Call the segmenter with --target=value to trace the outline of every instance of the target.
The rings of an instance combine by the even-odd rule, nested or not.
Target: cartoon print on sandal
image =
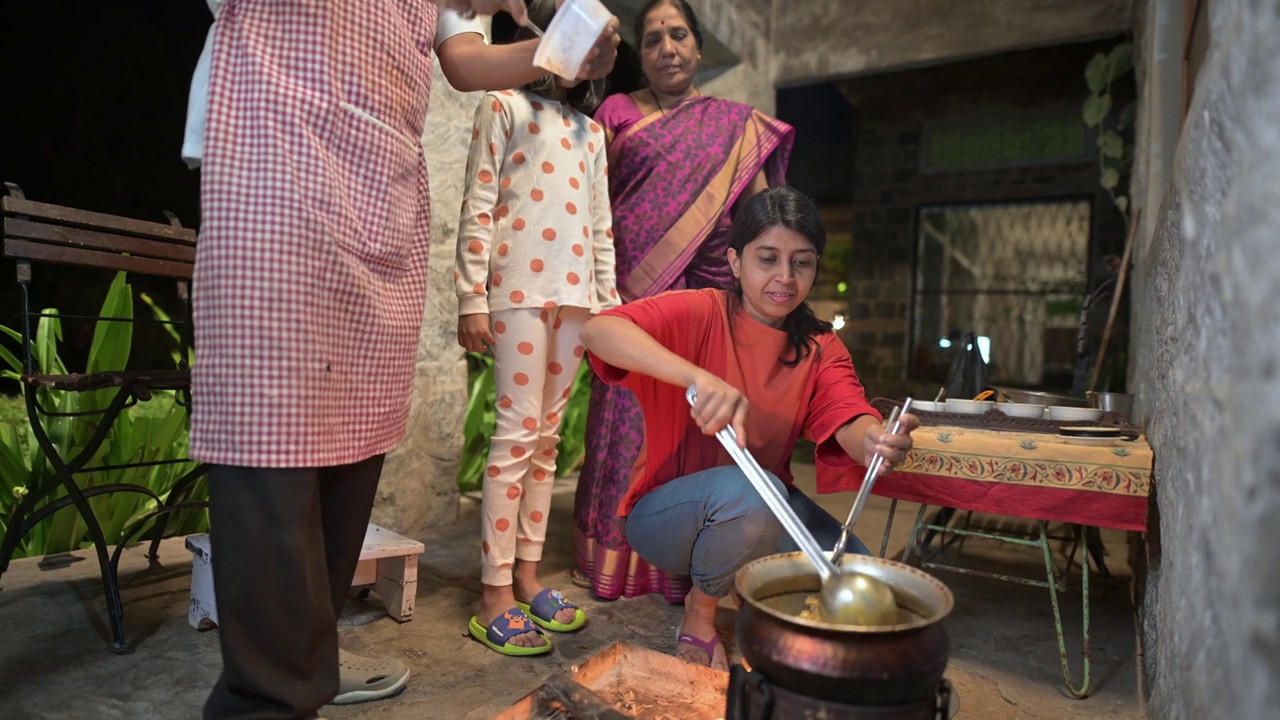
[[[533,626],[529,617],[520,608],[512,608],[496,618],[487,628],[479,623],[477,616],[472,616],[469,623],[469,634],[496,652],[511,656],[529,656],[545,654],[552,650],[551,638],[545,636],[537,627]],[[537,632],[544,642],[542,646],[531,647],[512,645],[508,641],[515,636],[530,631]]]
[[[575,604],[567,600],[559,591],[545,588],[533,598],[531,603],[525,603],[517,602],[517,606],[531,617],[532,621],[543,628],[557,632],[570,632],[575,631],[583,627],[586,621],[585,613]],[[556,615],[563,609],[571,609],[575,611],[573,621],[566,623],[556,620]]]

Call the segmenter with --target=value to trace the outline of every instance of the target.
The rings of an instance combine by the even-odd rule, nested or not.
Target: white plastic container
[[[537,46],[533,60],[534,64],[562,78],[571,79],[576,78],[586,57],[612,17],[612,13],[598,0],[566,0],[556,13]]]

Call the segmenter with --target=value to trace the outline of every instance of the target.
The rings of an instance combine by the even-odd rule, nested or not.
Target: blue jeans
[[[798,548],[741,470],[735,466],[721,466],[675,479],[647,493],[636,503],[626,521],[627,543],[649,563],[668,573],[691,576],[695,588],[715,598],[729,594],[737,570],[751,561],[770,554],[794,551]],[[835,546],[842,524],[796,488],[785,488],[778,478],[769,473],[770,481],[786,492],[790,505],[824,551]],[[846,545],[847,552],[870,555],[869,549],[852,535]]]

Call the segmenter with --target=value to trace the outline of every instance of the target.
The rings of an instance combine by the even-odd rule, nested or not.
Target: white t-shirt
[[[213,31],[212,25],[208,32],[202,53],[195,68],[189,93],[186,123],[181,153],[182,158],[191,169],[199,167],[201,162],[208,109],[208,91],[210,78]],[[465,18],[455,11],[441,8],[438,15],[433,46],[437,50],[444,41],[453,36],[469,32],[480,34],[488,44],[492,18],[484,16]],[[216,19],[224,0],[205,0]]]

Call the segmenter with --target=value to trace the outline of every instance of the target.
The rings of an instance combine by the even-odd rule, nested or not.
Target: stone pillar
[[[1207,4],[1207,46],[1184,121],[1181,115],[1181,56],[1186,34],[1171,2],[1142,1],[1138,67],[1143,67],[1141,151],[1150,155],[1133,199],[1141,203],[1150,236],[1138,239],[1134,255],[1135,391],[1154,453],[1156,516],[1148,519],[1150,571],[1142,607],[1143,659],[1150,693],[1147,715],[1172,720],[1275,717],[1280,699],[1280,586],[1275,569],[1275,550],[1280,541],[1280,413],[1276,413],[1280,389],[1280,263],[1275,229],[1280,225],[1280,57],[1276,50],[1280,19],[1273,0],[1217,0]]]
[[[776,112],[776,91],[767,72],[743,61],[727,69],[719,70],[709,77],[699,79],[697,84],[701,92],[707,95],[743,103],[749,105],[766,114],[773,116]]]
[[[459,498],[455,481],[462,445],[461,429],[467,401],[467,372],[463,352],[456,342],[457,304],[452,282],[454,252],[473,113],[480,93],[459,93],[449,86],[437,64],[423,142],[429,168],[432,203],[431,249],[429,282],[417,359],[413,399],[406,440],[387,457],[372,521],[404,535],[420,539],[428,528],[456,520]]]
[[[771,0],[756,0],[744,3],[724,2],[720,0],[693,0],[692,4],[698,15],[704,34],[713,35],[738,58],[739,62],[727,68],[715,68],[697,79],[698,88],[706,94],[750,105],[767,114],[774,115],[776,111],[776,91],[773,79],[774,53],[771,41],[772,31]]]

